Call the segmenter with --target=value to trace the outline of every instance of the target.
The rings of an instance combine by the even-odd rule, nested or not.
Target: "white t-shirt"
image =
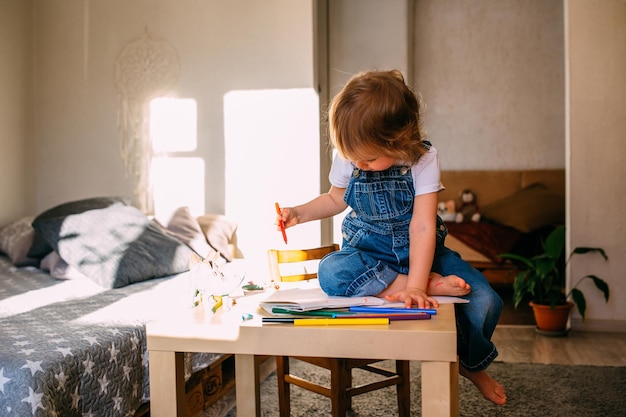
[[[439,192],[445,188],[440,180],[440,171],[438,154],[435,148],[431,146],[429,150],[421,157],[417,163],[411,166],[411,170],[415,191],[415,196],[435,192]],[[336,152],[329,175],[330,183],[334,186],[340,188],[347,188],[355,167],[352,162],[343,158]]]

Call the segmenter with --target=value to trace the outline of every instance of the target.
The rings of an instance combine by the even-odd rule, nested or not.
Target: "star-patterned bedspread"
[[[189,281],[186,273],[170,277],[151,280],[112,290],[103,289],[89,279],[57,280],[37,268],[15,268],[6,257],[0,255],[0,416],[81,416],[132,416],[140,405],[149,399],[148,364],[145,331],[145,322],[167,314],[170,309],[189,304]],[[194,360],[193,370],[206,366],[216,359],[218,355],[208,355]]]

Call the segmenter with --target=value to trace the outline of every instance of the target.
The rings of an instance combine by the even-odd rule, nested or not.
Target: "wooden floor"
[[[571,331],[566,337],[549,337],[538,334],[533,326],[519,325],[498,325],[492,339],[496,345],[499,355],[495,360],[501,362],[581,365],[612,366],[626,366],[626,333],[612,333]]]
[[[525,300],[515,309],[512,299],[512,288],[508,286],[497,286],[493,288],[499,293],[504,303],[502,315],[493,338],[499,353],[496,361],[504,362],[558,364],[609,366],[626,366],[626,332],[614,333],[572,331],[565,337],[549,337],[538,334],[535,330],[534,317],[531,309]]]

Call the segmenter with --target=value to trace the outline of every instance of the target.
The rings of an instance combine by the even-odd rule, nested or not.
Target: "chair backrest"
[[[268,250],[268,257],[271,281],[299,281],[317,278],[317,270],[309,271],[303,266],[302,273],[282,275],[280,266],[281,264],[302,263],[309,261],[321,260],[326,255],[334,251],[339,250],[339,244],[332,244],[330,245],[307,249],[290,249],[282,250],[272,249]]]

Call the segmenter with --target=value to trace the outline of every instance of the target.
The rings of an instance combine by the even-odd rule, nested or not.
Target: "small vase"
[[[538,331],[543,334],[558,335],[560,336],[568,334],[566,327],[570,312],[574,304],[571,301],[564,305],[558,305],[553,308],[549,305],[545,305],[535,304],[532,300],[529,304],[533,309],[535,319]]]

